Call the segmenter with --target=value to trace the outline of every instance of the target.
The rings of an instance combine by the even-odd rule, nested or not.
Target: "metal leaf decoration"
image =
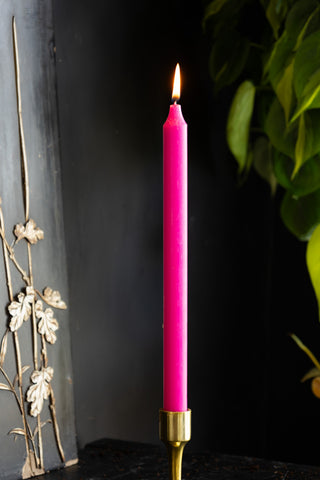
[[[40,320],[38,324],[38,332],[42,335],[44,335],[47,342],[51,344],[55,343],[57,338],[55,332],[59,327],[57,320],[53,317],[54,313],[52,309],[48,308],[43,312],[43,304],[41,300],[37,300],[35,307],[35,311],[36,317]]]
[[[21,165],[24,196],[25,216],[24,222],[17,223],[13,229],[16,239],[13,245],[9,244],[6,233],[2,204],[0,196],[0,240],[2,244],[5,270],[8,292],[8,301],[7,310],[9,314],[8,327],[0,342],[0,388],[1,394],[6,395],[5,391],[11,392],[11,397],[18,409],[22,422],[22,427],[14,427],[8,433],[15,437],[20,436],[24,440],[26,457],[22,473],[22,478],[39,475],[45,473],[44,456],[44,441],[42,437],[42,428],[47,424],[51,423],[56,441],[56,445],[62,462],[66,460],[61,442],[56,411],[56,402],[52,383],[54,370],[48,365],[49,361],[47,347],[47,343],[53,344],[57,341],[56,331],[59,325],[51,308],[64,309],[68,308],[62,299],[59,291],[46,287],[41,294],[35,286],[36,277],[32,267],[32,247],[45,237],[43,230],[39,228],[29,214],[30,202],[28,168],[21,104],[19,59],[15,19],[13,18],[13,33],[14,63],[16,78],[16,87],[18,110],[18,116],[21,151]],[[33,365],[23,365],[24,350],[19,338],[19,330],[25,322],[29,322],[32,330]],[[11,334],[16,356],[17,372],[12,382],[6,370],[6,355],[8,347],[8,339]],[[24,269],[15,255],[14,247],[20,240],[25,240],[28,270]],[[11,268],[15,269],[25,283],[25,288],[14,294],[11,273]],[[25,390],[21,377],[31,368],[33,372],[30,377],[30,383]],[[43,422],[40,417],[46,405],[52,418]],[[35,428],[31,429],[29,415],[37,418],[37,424]],[[44,309],[42,300],[52,307]],[[19,251],[19,259],[22,257]]]
[[[20,223],[15,226],[14,233],[17,238],[16,243],[18,243],[21,239],[25,238],[29,243],[34,244],[35,244],[40,240],[44,238],[44,233],[40,228],[36,227],[36,224],[34,220],[30,219],[25,225],[25,226],[21,223]]]
[[[30,412],[32,416],[36,417],[41,413],[43,406],[44,399],[48,399],[50,392],[50,383],[53,377],[53,368],[47,367],[48,368],[43,368],[39,371],[35,370],[31,376],[31,380],[35,385],[30,386],[27,392],[27,401],[31,403],[31,408]]]
[[[67,306],[65,302],[61,299],[61,295],[60,292],[49,287],[46,287],[43,292],[43,295],[38,292],[42,299],[49,305],[55,308],[62,309],[67,309]]]

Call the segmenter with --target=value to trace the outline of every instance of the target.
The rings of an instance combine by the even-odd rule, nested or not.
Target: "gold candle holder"
[[[169,466],[169,476],[170,480],[181,480],[183,450],[186,444],[191,438],[191,410],[189,409],[184,412],[173,412],[160,409],[159,414],[159,432],[160,440],[162,440],[166,446],[168,454]]]

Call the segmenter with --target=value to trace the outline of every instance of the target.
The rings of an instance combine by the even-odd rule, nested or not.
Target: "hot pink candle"
[[[187,303],[188,299],[187,290],[187,237],[188,233],[187,212],[187,125],[182,115],[181,106],[176,103],[180,96],[180,77],[179,66],[177,64],[172,98],[176,102],[171,105],[168,117],[163,127],[163,261],[164,305],[163,340],[163,409],[169,411],[187,411]]]

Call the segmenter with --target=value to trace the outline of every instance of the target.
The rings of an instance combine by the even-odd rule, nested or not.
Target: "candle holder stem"
[[[183,412],[172,412],[160,409],[159,416],[159,436],[167,448],[169,464],[169,476],[170,480],[181,480],[182,468],[182,460],[184,448],[185,446],[191,438],[191,410]]]

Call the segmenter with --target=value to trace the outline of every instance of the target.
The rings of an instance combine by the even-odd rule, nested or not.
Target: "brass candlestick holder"
[[[168,452],[169,468],[169,476],[170,480],[181,480],[183,450],[186,444],[191,438],[191,410],[189,409],[183,412],[173,412],[160,409],[159,414],[159,432],[160,440],[162,440],[166,446]]]

